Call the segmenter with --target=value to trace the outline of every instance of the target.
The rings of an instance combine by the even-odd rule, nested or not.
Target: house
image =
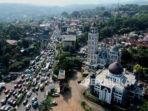
[[[6,40],[7,43],[11,45],[17,45],[17,42],[19,41],[15,40]]]

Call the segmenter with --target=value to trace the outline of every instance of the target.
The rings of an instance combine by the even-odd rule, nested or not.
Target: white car
[[[32,94],[32,92],[30,90],[27,94],[28,99]]]
[[[26,107],[26,111],[30,110],[31,106],[31,104],[27,104]]]

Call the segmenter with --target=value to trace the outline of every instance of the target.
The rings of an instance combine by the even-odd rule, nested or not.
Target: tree
[[[138,71],[139,73],[140,78],[143,78],[144,77],[143,72],[143,68],[138,64],[137,64],[133,67],[133,71]]]
[[[77,11],[75,11],[71,13],[71,17],[74,18],[79,18],[80,17],[80,13]]]
[[[66,17],[68,17],[69,16],[67,12],[62,12],[61,16]]]
[[[52,110],[51,105],[51,101],[49,99],[45,99],[47,100],[42,101],[40,105],[39,106],[39,111],[51,111]]]
[[[111,13],[107,10],[104,10],[101,15],[104,17],[111,17]]]
[[[140,107],[140,111],[148,111],[148,103],[147,102],[143,102],[145,103]]]

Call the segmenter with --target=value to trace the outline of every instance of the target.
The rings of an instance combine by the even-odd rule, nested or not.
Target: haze
[[[112,3],[116,3],[119,1],[117,0],[0,0],[0,3],[16,3],[31,4],[42,5],[59,6],[69,5],[76,4],[105,4]],[[121,2],[127,2],[132,0],[118,0]]]

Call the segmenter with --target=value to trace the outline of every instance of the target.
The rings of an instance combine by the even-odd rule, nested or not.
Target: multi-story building
[[[98,40],[99,34],[96,27],[96,26],[95,22],[91,27],[90,32],[88,35],[88,52],[87,59],[88,65],[89,65],[96,68],[98,65]]]
[[[86,64],[90,66],[90,68],[91,68],[95,69],[99,67],[102,68],[109,65],[110,64],[116,61],[117,59],[119,63],[120,61],[121,63],[121,54],[120,47],[121,49],[120,45],[118,45],[112,46],[114,47],[104,44],[100,44],[98,45],[99,34],[96,27],[95,23],[91,26],[90,33],[88,35],[88,47],[87,62]]]

